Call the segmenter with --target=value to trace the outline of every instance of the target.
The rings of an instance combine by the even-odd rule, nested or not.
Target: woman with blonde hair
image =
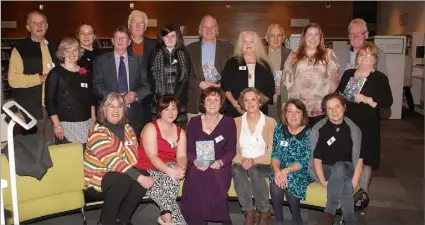
[[[262,225],[268,225],[271,214],[271,206],[269,200],[269,189],[265,178],[269,177],[270,169],[270,165],[274,131],[276,124],[275,119],[264,115],[260,109],[267,101],[267,97],[255,88],[247,88],[242,91],[238,101],[243,111],[247,111],[242,116],[235,118],[237,134],[237,150],[235,158],[233,159],[232,172],[235,190],[240,204],[245,217],[245,225],[252,225],[257,224]],[[256,210],[259,212],[260,216],[256,224]],[[255,205],[252,198],[253,196],[255,200]]]
[[[288,56],[281,79],[282,85],[285,85],[288,91],[288,96],[282,96],[282,98],[289,98],[300,99],[305,104],[310,121],[310,125],[312,126],[321,119],[324,118],[324,113],[321,108],[321,102],[324,96],[335,91],[340,79],[339,70],[339,62],[333,50],[325,48],[323,34],[318,24],[314,23],[309,23],[303,30],[301,35],[299,47]]]
[[[47,112],[54,126],[54,132],[57,144],[63,144],[73,142],[85,144],[87,139],[90,128],[95,119],[95,100],[92,91],[92,81],[91,76],[88,76],[87,71],[77,65],[77,61],[83,54],[83,50],[78,42],[75,38],[67,37],[60,42],[56,55],[61,62],[60,66],[57,66],[50,71],[45,84],[45,103]]]
[[[265,114],[267,114],[267,104],[271,103],[273,97],[275,85],[272,71],[269,65],[263,42],[259,35],[255,32],[251,30],[246,30],[241,32],[235,46],[234,52],[234,56],[228,60],[223,71],[222,86],[225,92],[227,101],[230,107],[227,108],[225,114],[234,118],[242,115],[244,112],[237,100],[240,96],[241,91],[249,87],[258,89],[261,92],[266,96],[266,103],[262,106],[261,111]]]

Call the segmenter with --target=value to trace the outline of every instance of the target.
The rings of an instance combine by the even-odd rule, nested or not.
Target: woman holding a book
[[[300,46],[294,51],[290,53],[284,67],[281,81],[286,87],[288,91],[288,96],[280,96],[284,100],[289,98],[300,99],[306,106],[310,124],[312,126],[321,119],[324,118],[324,113],[321,108],[321,102],[324,96],[335,91],[340,79],[339,68],[339,63],[333,49],[325,48],[323,34],[318,24],[312,22],[303,29],[300,39]]]
[[[140,143],[138,153],[138,163],[134,166],[138,169],[146,170],[154,180],[153,186],[148,191],[146,195],[158,205],[162,214],[158,219],[158,224],[177,224],[182,225],[186,224],[176,200],[179,192],[179,181],[185,177],[187,163],[186,150],[186,136],[184,131],[174,123],[178,114],[178,101],[173,95],[164,95],[159,100],[156,108],[157,112],[157,119],[146,125],[143,129],[140,138]]]
[[[242,91],[238,101],[241,107],[245,112],[242,116],[235,118],[237,133],[237,151],[236,156],[233,160],[232,173],[236,193],[240,204],[244,213],[246,225],[252,225],[256,224],[263,225],[269,224],[271,214],[270,210],[271,208],[269,200],[269,188],[265,179],[269,176],[270,170],[270,164],[273,140],[273,135],[276,124],[275,119],[267,116],[259,109],[267,102],[267,98],[259,91],[255,88],[247,88]],[[256,218],[257,210],[260,214],[259,221],[255,222]],[[253,195],[255,199],[255,205],[252,199]]]
[[[313,181],[308,170],[308,164],[310,156],[310,135],[311,129],[308,125],[308,117],[306,108],[302,101],[297,99],[289,99],[283,107],[281,118],[282,122],[277,125],[274,132],[273,145],[273,149],[271,157],[272,170],[270,174],[270,191],[277,225],[283,225],[283,201],[285,196],[291,210],[293,225],[303,225],[300,208],[300,200],[305,200],[306,196],[307,186]]]
[[[361,188],[366,192],[363,198],[368,199],[367,193],[372,175],[372,169],[377,169],[380,161],[380,117],[379,108],[387,108],[391,106],[393,102],[391,90],[387,76],[376,69],[376,65],[378,61],[378,51],[376,46],[371,43],[365,43],[359,49],[356,56],[357,69],[350,69],[345,71],[338,86],[337,91],[343,94],[348,101],[347,108],[347,117],[351,119],[355,124],[359,126],[362,132],[362,143],[361,150],[364,157],[364,166],[363,170],[366,181],[366,186]]]
[[[181,210],[188,224],[193,225],[201,225],[208,221],[221,222],[224,224],[231,224],[229,214],[227,198],[229,189],[231,184],[231,169],[232,161],[236,153],[236,126],[233,118],[222,115],[225,99],[225,94],[220,88],[212,86],[203,90],[201,97],[200,110],[203,114],[192,118],[189,122],[187,130],[187,147],[188,165],[181,200]]]

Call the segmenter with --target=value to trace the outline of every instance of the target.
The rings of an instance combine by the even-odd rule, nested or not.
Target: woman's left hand
[[[223,166],[223,162],[220,160],[215,160],[215,161],[211,166],[210,164],[210,168],[215,169],[219,169]]]
[[[362,94],[357,94],[355,97],[355,102],[358,103],[362,102],[366,104],[370,104],[370,103],[372,99],[371,98],[366,96]]]

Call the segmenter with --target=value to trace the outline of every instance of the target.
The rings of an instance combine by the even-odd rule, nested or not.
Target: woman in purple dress
[[[188,163],[181,201],[181,210],[185,218],[189,225],[207,224],[208,221],[221,222],[224,224],[231,224],[229,216],[227,197],[231,182],[231,169],[232,161],[236,154],[236,126],[233,118],[222,115],[223,107],[225,100],[224,92],[220,88],[210,87],[203,91],[201,97],[200,110],[203,114],[192,118],[188,124],[187,133],[187,151]],[[201,157],[197,157],[197,146],[199,150],[210,149],[214,151],[214,155],[209,163]]]

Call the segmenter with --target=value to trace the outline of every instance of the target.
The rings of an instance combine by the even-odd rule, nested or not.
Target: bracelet
[[[57,128],[62,128],[62,125],[60,123],[58,126],[54,126],[55,130]]]

